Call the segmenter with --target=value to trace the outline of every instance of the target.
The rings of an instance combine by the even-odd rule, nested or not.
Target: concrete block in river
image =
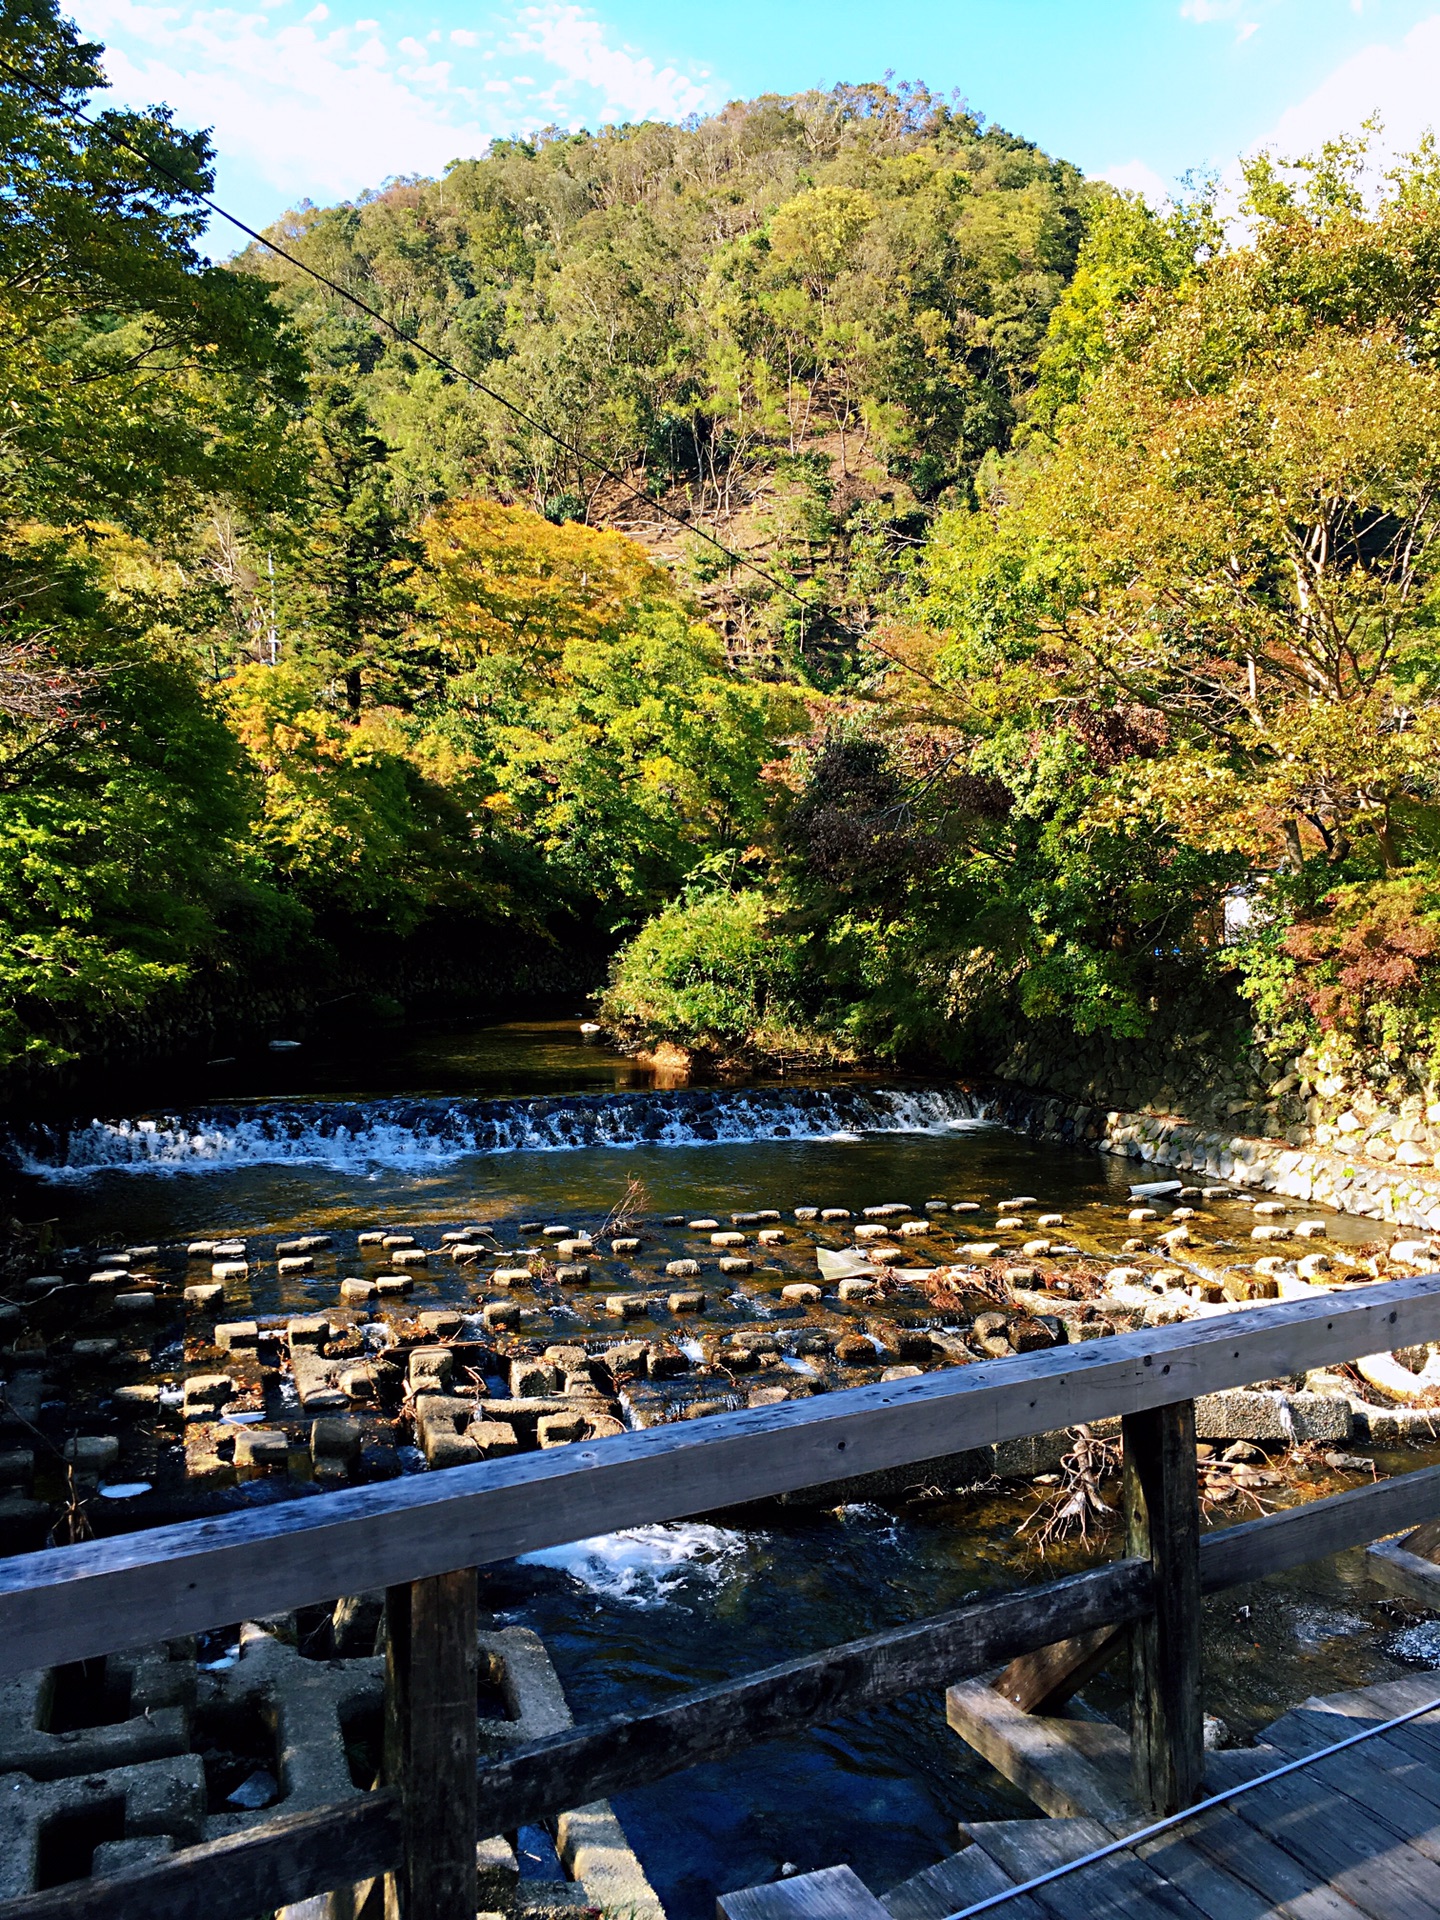
[[[699,1290],[684,1290],[671,1293],[668,1297],[667,1304],[670,1311],[676,1313],[695,1313],[703,1311],[706,1303],[704,1293]]]
[[[62,1825],[82,1830],[89,1821],[99,1822],[118,1801],[123,1806],[122,1829],[130,1837],[168,1835],[180,1845],[194,1844],[204,1837],[206,1798],[205,1770],[198,1755],[186,1754],[54,1780],[35,1781],[21,1771],[6,1775],[0,1799],[0,1899],[17,1898],[37,1890],[44,1835]]]
[[[260,1427],[246,1427],[236,1429],[234,1448],[234,1462],[236,1466],[257,1469],[284,1468],[288,1463],[290,1445],[289,1438],[284,1432]]]
[[[153,1291],[143,1290],[120,1293],[115,1296],[114,1305],[118,1314],[144,1314],[154,1311],[157,1303],[157,1297]]]
[[[222,1260],[212,1263],[211,1273],[214,1280],[222,1282],[228,1279],[248,1277],[249,1269],[248,1262],[243,1260]]]
[[[184,1382],[183,1397],[184,1416],[188,1419],[211,1419],[235,1394],[234,1382],[230,1376],[221,1374],[200,1374],[191,1376]]]
[[[1204,1440],[1243,1440],[1294,1443],[1309,1441],[1332,1443],[1351,1439],[1355,1416],[1348,1398],[1339,1395],[1291,1394],[1242,1388],[1199,1397],[1195,1402],[1197,1437]]]
[[[112,1435],[83,1435],[73,1437],[65,1442],[62,1449],[62,1459],[80,1472],[93,1474],[108,1471],[118,1464],[120,1449],[119,1439]]]
[[[532,1277],[529,1268],[499,1268],[489,1276],[491,1283],[502,1288],[513,1288],[527,1285]]]
[[[417,1317],[418,1324],[424,1333],[432,1338],[441,1339],[460,1334],[464,1318],[456,1309],[434,1309],[421,1312]]]
[[[100,1723],[57,1732],[47,1730],[55,1708],[56,1670],[32,1671],[0,1683],[0,1776],[18,1770],[37,1780],[124,1766],[185,1752],[189,1744],[189,1710],[194,1695],[194,1669],[189,1661],[171,1660],[166,1646],[115,1653],[91,1665],[84,1681]]]
[[[665,1270],[667,1276],[674,1278],[690,1278],[697,1277],[700,1271],[698,1262],[692,1259],[679,1259],[667,1263]]]
[[[509,1329],[518,1327],[520,1319],[520,1310],[517,1304],[510,1302],[488,1302],[482,1308],[482,1321],[487,1328],[498,1328]]]
[[[375,1369],[366,1363],[342,1369],[338,1377],[339,1388],[352,1400],[369,1401],[377,1398],[378,1384]]]
[[[315,1419],[311,1427],[311,1453],[317,1460],[324,1457],[349,1463],[358,1458],[363,1444],[363,1431],[358,1422],[342,1418],[322,1418]]]
[[[224,1287],[219,1283],[213,1282],[188,1286],[184,1290],[184,1299],[187,1306],[201,1312],[216,1310],[224,1304]]]
[[[344,1278],[340,1284],[340,1297],[342,1301],[360,1304],[368,1303],[378,1297],[378,1289],[374,1282],[355,1278]]]
[[[818,1285],[808,1282],[799,1282],[786,1285],[781,1290],[781,1299],[787,1303],[799,1305],[816,1303],[822,1299],[822,1290]]]
[[[292,1317],[286,1324],[286,1335],[292,1350],[298,1346],[316,1347],[325,1343],[332,1337],[332,1329],[329,1321],[323,1314]]]
[[[519,1443],[514,1427],[508,1422],[488,1420],[476,1420],[466,1430],[466,1436],[476,1448],[481,1459],[506,1457],[520,1451]]]
[[[750,1258],[742,1256],[727,1256],[721,1258],[717,1263],[720,1273],[732,1275],[743,1275],[753,1271],[753,1262]]]
[[[252,1320],[217,1324],[215,1331],[215,1345],[222,1350],[230,1351],[254,1348],[259,1344],[259,1324]]]
[[[591,1271],[588,1265],[573,1262],[556,1266],[555,1275],[558,1282],[571,1285],[586,1285],[590,1282]]]
[[[233,1667],[197,1676],[196,1716],[202,1739],[207,1722],[223,1724],[247,1707],[273,1730],[280,1806],[211,1815],[204,1836],[213,1839],[273,1820],[277,1813],[296,1814],[357,1796],[346,1752],[346,1733],[360,1715],[378,1710],[383,1698],[383,1661],[375,1657],[328,1661],[311,1659],[255,1626],[242,1628],[239,1659]]]
[[[838,1297],[843,1301],[867,1300],[875,1297],[878,1289],[875,1281],[863,1278],[847,1278],[840,1281],[837,1288]]]
[[[281,1275],[303,1273],[313,1271],[314,1267],[313,1257],[306,1255],[297,1255],[281,1259],[277,1263],[277,1270]]]
[[[377,1292],[382,1298],[408,1295],[413,1290],[413,1281],[409,1275],[381,1274],[376,1277]]]
[[[572,1443],[587,1436],[587,1422],[581,1414],[543,1415],[537,1423],[537,1437],[540,1448],[545,1449]]]
[[[509,1371],[510,1392],[517,1398],[545,1397],[560,1392],[563,1383],[560,1369],[554,1364],[532,1358],[512,1360]]]
[[[625,1319],[642,1317],[649,1310],[649,1303],[646,1296],[639,1294],[617,1294],[606,1297],[605,1304],[606,1312],[613,1317]]]
[[[408,1361],[408,1379],[413,1389],[424,1390],[432,1386],[448,1387],[453,1373],[454,1357],[451,1349],[443,1346],[429,1346],[412,1349]]]

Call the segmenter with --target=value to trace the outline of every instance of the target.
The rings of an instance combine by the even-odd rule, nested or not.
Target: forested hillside
[[[901,1061],[991,1067],[1028,1031],[1143,1043],[1180,1006],[1284,1090],[1255,1123],[1290,1125],[1331,1068],[1358,1059],[1388,1098],[1433,1099],[1440,1015],[1436,482],[1440,453],[1440,162],[1428,147],[1367,198],[1360,150],[1250,166],[1244,218],[1222,225],[1207,197],[1154,213],[919,86],[859,86],[737,103],[698,123],[542,133],[335,209],[298,208],[228,265],[203,257],[210,147],[167,115],[105,112],[100,59],[46,0],[0,0],[0,194],[0,1071],[14,1075],[340,1002],[364,1019],[451,999],[597,985],[614,957],[607,1017],[636,1041],[674,1040],[713,1060]]]
[[[1088,192],[1076,171],[920,88],[869,86],[738,103],[693,126],[650,124],[497,143],[486,158],[454,164],[442,180],[394,183],[359,205],[297,212],[274,235],[299,259],[372,304],[401,330],[489,387],[496,400],[445,374],[265,249],[251,248],[241,264],[277,283],[319,366],[351,383],[390,452],[391,497],[410,519],[465,490],[497,491],[549,516],[625,527],[666,558],[738,652],[831,684],[858,665],[857,645],[940,499],[968,499],[979,462],[1006,444],[1026,404],[1049,316],[1074,267]],[[764,566],[748,571],[685,532],[685,521],[714,532]]]

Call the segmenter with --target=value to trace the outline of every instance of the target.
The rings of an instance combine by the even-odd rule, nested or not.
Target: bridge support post
[[[385,1778],[401,1795],[404,1856],[400,1867],[386,1882],[385,1920],[474,1920],[476,1910],[477,1766],[477,1576],[474,1567],[391,1587],[387,1591]]]
[[[1201,1797],[1204,1773],[1201,1650],[1200,1522],[1196,1467],[1194,1402],[1184,1401],[1123,1418],[1124,1496],[1128,1554],[1151,1560],[1155,1578],[1155,1610],[1131,1628],[1131,1752],[1133,1788],[1140,1805],[1163,1815],[1177,1811]]]

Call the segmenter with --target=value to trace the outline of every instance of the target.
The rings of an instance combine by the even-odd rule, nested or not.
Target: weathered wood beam
[[[0,1677],[329,1599],[341,1593],[433,1576],[461,1562],[478,1566],[631,1524],[652,1523],[1167,1403],[1372,1352],[1440,1338],[1440,1276],[1429,1275],[1142,1332],[623,1435],[210,1519],[12,1558],[0,1564]]]
[[[386,1887],[386,1920],[473,1920],[476,1909],[477,1770],[477,1581],[475,1569],[469,1568],[391,1588],[387,1593],[385,1778],[401,1797],[404,1837],[402,1861]]]
[[[1107,1626],[1016,1657],[993,1682],[993,1689],[1021,1711],[1040,1715],[1053,1714],[1108,1665],[1121,1649],[1126,1636],[1124,1629]]]
[[[620,1715],[554,1736],[480,1772],[480,1823],[485,1830],[508,1830],[555,1810],[655,1781],[697,1763],[724,1758],[753,1744],[880,1705],[911,1692],[981,1673],[1019,1652],[1053,1640],[1061,1624],[1087,1629],[1099,1621],[1140,1618],[1150,1602],[1151,1577],[1148,1565],[1123,1561],[1047,1585],[996,1596],[938,1617],[902,1626],[696,1692],[657,1710],[632,1717]]]
[[[1093,1635],[1144,1613],[1153,1583],[1148,1563],[1121,1561],[1069,1580],[1005,1595],[702,1690],[636,1721],[609,1721],[568,1731],[484,1770],[479,1777],[487,1830],[585,1802],[917,1690],[944,1686],[1070,1636]],[[66,1886],[0,1906],[0,1920],[194,1920],[251,1920],[252,1914],[394,1868],[401,1856],[402,1830],[398,1796],[389,1791],[300,1816],[283,1817],[248,1833],[185,1851],[135,1874]],[[1212,1593],[1424,1522],[1440,1512],[1440,1467],[1433,1467],[1228,1528],[1200,1540],[1201,1588]]]
[[[1165,1816],[1193,1803],[1202,1791],[1204,1772],[1201,1647],[1200,1521],[1197,1482],[1194,1404],[1188,1400],[1123,1418],[1123,1493],[1128,1557],[1149,1559],[1154,1575],[1155,1606],[1131,1626],[1130,1749],[1133,1790],[1140,1806]]]
[[[1219,1530],[1202,1538],[1200,1551],[1202,1591],[1211,1593],[1297,1567],[1417,1526],[1440,1515],[1440,1465],[1397,1476]]]

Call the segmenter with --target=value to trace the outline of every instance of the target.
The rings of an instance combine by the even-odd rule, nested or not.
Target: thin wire
[[[194,189],[183,177],[5,59],[0,59],[0,69],[49,103],[55,109],[80,121],[117,149],[128,154],[172,184],[190,198],[358,309],[409,347],[504,408],[580,462],[623,489],[627,497],[649,507],[764,580],[805,610],[809,605],[795,587],[786,584],[766,568],[647,494],[641,493],[616,470],[562,436],[524,408],[411,335],[357,295],[241,220],[214,200]]]
[[[1013,1887],[949,1915],[943,1920],[969,1920],[1116,1854],[1130,1850],[1151,1839],[1259,1787],[1388,1732],[1439,1708],[1439,1697],[1389,1721],[1365,1728],[1360,1732],[1242,1783]]]

